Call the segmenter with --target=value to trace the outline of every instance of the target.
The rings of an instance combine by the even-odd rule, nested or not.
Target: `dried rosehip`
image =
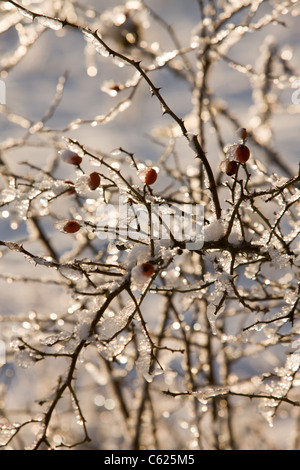
[[[153,168],[145,168],[147,167],[140,169],[137,174],[138,174],[139,179],[145,184],[147,185],[151,185],[155,183],[156,180],[158,175],[156,170]]]
[[[248,160],[250,156],[250,152],[249,148],[245,145],[244,144],[240,144],[236,149],[235,153],[235,157],[237,161],[238,161],[241,163],[246,163]]]
[[[228,176],[232,176],[235,175],[238,169],[238,162],[237,162],[233,160],[227,160],[225,166],[225,171]]]
[[[75,233],[80,230],[81,226],[80,225],[77,221],[73,220],[68,220],[63,227],[64,232],[67,233]]]
[[[94,190],[98,188],[100,184],[100,177],[99,173],[95,172],[93,172],[89,175],[88,184],[89,188],[92,190]]]
[[[69,150],[65,150],[61,155],[63,161],[69,164],[71,164],[77,166],[82,162],[82,157],[81,157],[77,154],[76,153]]]
[[[141,266],[141,270],[143,275],[147,277],[151,277],[153,275],[154,271],[154,266],[150,263],[143,263]]]

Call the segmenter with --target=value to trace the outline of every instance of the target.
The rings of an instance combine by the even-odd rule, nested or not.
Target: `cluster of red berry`
[[[250,152],[249,148],[245,145],[248,135],[246,128],[239,128],[236,133],[239,139],[239,143],[235,143],[231,145],[226,148],[226,156],[225,160],[221,162],[220,170],[230,176],[236,175],[238,168],[240,164],[245,164],[250,157]]]
[[[62,160],[67,163],[75,166],[79,166],[80,165],[82,161],[82,157],[81,157],[77,154],[76,153],[69,150],[65,150],[62,154]],[[93,190],[97,189],[100,185],[101,179],[100,181],[100,176],[98,172],[93,172],[89,174],[88,180],[87,182],[90,189]],[[74,185],[73,181],[66,180],[65,183],[72,185]],[[68,194],[72,194],[76,191],[72,188]]]
[[[156,170],[151,167],[143,167],[137,171],[137,176],[144,184],[149,186],[155,183],[158,175]],[[69,164],[79,167],[82,161],[82,157],[70,150],[65,150],[61,156],[63,161]],[[68,220],[62,228],[64,233],[75,233],[79,231],[81,227],[78,221],[74,220]],[[89,173],[88,181],[88,185],[91,190],[97,189],[100,185],[101,180],[99,173],[95,172]],[[70,180],[66,180],[65,183],[70,185],[71,187],[67,194],[71,195],[75,193],[74,183]],[[148,274],[150,278],[154,271],[149,270],[148,272],[144,271],[144,275]]]
[[[62,152],[61,157],[63,161],[69,164],[79,167],[82,161],[82,157],[76,153],[70,150],[66,150]],[[101,180],[100,176],[98,172],[93,172],[88,175],[87,183],[90,190],[96,190],[100,186]],[[78,221],[74,220],[68,220],[62,228],[65,233],[75,233],[79,231],[81,227]],[[71,186],[71,189],[66,193],[69,195],[76,193],[75,186],[72,180],[65,180],[65,183]]]

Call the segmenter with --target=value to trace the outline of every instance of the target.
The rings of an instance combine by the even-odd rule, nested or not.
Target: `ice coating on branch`
[[[66,332],[59,332],[61,333],[50,335],[48,336],[43,339],[40,340],[40,343],[43,345],[50,347],[62,341],[65,341],[71,337],[70,333]]]
[[[124,350],[124,348],[129,340],[128,338],[129,334],[124,333],[123,334],[109,341],[110,342],[98,341],[96,342],[96,346],[99,352],[106,360],[111,361],[117,356]]]
[[[139,354],[138,358],[136,362],[136,366],[139,373],[144,377],[147,382],[152,382],[153,378],[150,374],[149,372],[151,361],[151,346],[149,342],[145,339],[143,339],[139,344]]]
[[[205,225],[204,228],[204,241],[212,241],[219,240],[225,234],[225,230],[224,221],[222,221],[222,219],[216,220],[218,219],[210,221],[209,225]]]
[[[238,229],[233,229],[230,234],[229,239],[228,239],[230,243],[234,245],[238,245],[241,241],[242,237],[241,236],[241,231]]]
[[[31,352],[26,349],[23,350],[20,350],[16,352],[14,356],[16,364],[21,367],[24,368],[28,368],[36,364],[36,360],[34,356]]]
[[[31,20],[32,21],[34,20],[34,16],[31,12],[26,10],[22,8],[18,8],[19,13],[26,18]]]
[[[174,58],[175,58],[178,53],[178,50],[174,50],[172,51],[168,51],[156,57],[156,61],[159,66],[163,66],[166,63]]]
[[[207,316],[213,335],[217,335],[217,332],[216,321],[218,317],[221,312],[221,309],[218,313],[218,315],[216,314],[216,310],[217,310],[216,306],[212,304],[210,304],[207,308],[207,313],[206,311]]]
[[[122,331],[122,330],[126,325],[129,319],[134,313],[136,309],[136,306],[133,300],[129,300],[125,306],[120,312],[116,313],[109,311],[105,317],[101,322],[99,326],[99,338],[102,340],[109,340],[115,335]]]
[[[59,270],[60,273],[65,277],[70,280],[75,281],[82,279],[83,275],[83,273],[81,269],[75,267],[70,264],[63,264],[65,265],[60,265]]]
[[[276,269],[280,269],[285,268],[290,266],[289,262],[291,257],[287,254],[283,253],[277,249],[272,247],[268,247],[268,251],[271,257],[272,261],[272,263]]]
[[[89,176],[87,175],[81,175],[76,179],[75,186],[76,192],[80,195],[84,195],[90,192],[91,190],[89,186]]]
[[[1,204],[5,204],[14,201],[17,196],[16,191],[16,190],[12,188],[7,188],[9,189],[4,189],[1,191],[0,202]]]
[[[139,374],[148,382],[152,382],[153,377],[150,373],[151,361],[151,355],[152,351],[151,344],[142,326],[143,325],[139,325],[136,331],[137,345],[138,353],[138,357],[136,361],[136,367]]]
[[[16,429],[20,426],[17,424],[13,425],[9,424],[1,424],[0,427],[0,445],[2,446],[6,445],[7,441],[8,443],[10,439],[16,433]]]
[[[284,296],[284,299],[287,304],[294,305],[298,300],[298,294],[296,290],[294,290],[288,289]]]
[[[48,28],[50,28],[56,31],[62,29],[63,25],[61,21],[57,19],[53,18],[49,18],[45,16],[40,16],[36,17],[38,22],[44,26]]]
[[[201,402],[203,402],[207,403],[208,399],[215,397],[217,397],[228,394],[228,393],[230,389],[228,386],[217,386],[213,387],[208,387],[206,388],[193,393]]]
[[[80,28],[81,32],[82,32],[84,37],[87,42],[89,42],[89,43],[94,41],[95,39],[95,37],[92,31],[87,28]]]
[[[277,410],[277,409],[281,402],[280,398],[286,397],[288,393],[293,386],[293,376],[299,371],[300,365],[300,352],[296,350],[296,351],[289,355],[284,366],[280,368],[274,369],[278,377],[281,377],[279,381],[276,382],[275,380],[271,382],[265,386],[264,394],[269,394],[271,398],[263,398],[259,406],[259,411],[262,415],[267,421],[270,427],[274,426],[273,425],[273,419]]]
[[[144,245],[140,244],[136,244],[131,250],[128,255],[125,263],[123,264],[125,265],[127,269],[132,269],[136,264],[140,264],[149,260],[150,255],[150,251],[149,246]]]
[[[206,313],[213,335],[217,335],[217,329],[216,322],[218,318],[225,309],[224,292],[230,292],[232,289],[231,282],[232,276],[227,273],[223,272],[217,277],[215,284],[215,291],[210,294],[209,303]]]
[[[80,340],[86,340],[90,337],[91,333],[91,324],[92,318],[89,318],[88,314],[85,318],[81,318],[77,326],[77,334]]]
[[[198,150],[195,144],[195,139],[197,139],[197,136],[195,134],[189,133],[187,135],[189,143],[190,144],[188,144],[191,149],[197,154],[198,152]]]

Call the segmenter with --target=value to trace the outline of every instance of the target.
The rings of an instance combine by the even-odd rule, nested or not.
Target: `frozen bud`
[[[113,97],[117,96],[118,93],[123,89],[124,89],[124,86],[120,84],[118,84],[111,80],[107,80],[109,81],[104,81],[101,87],[101,90],[106,93]]]
[[[67,192],[66,194],[68,195],[72,195],[76,193],[74,186],[74,183],[73,182],[69,180],[65,180],[64,183],[69,186],[70,186],[70,188]]]
[[[138,170],[138,174],[137,172],[139,178],[143,183],[147,185],[151,185],[154,184],[157,178],[157,171],[153,168],[149,168],[145,167]]]
[[[248,134],[246,128],[239,128],[236,132],[236,134],[239,140],[243,141],[243,143],[245,142],[248,136]]]
[[[72,150],[66,150],[62,152],[61,156],[63,161],[69,164],[71,164],[77,166],[82,162],[82,157],[81,157],[77,154],[76,153],[71,151]]]
[[[98,188],[100,184],[100,177],[99,173],[95,172],[92,172],[89,176],[88,181],[88,185],[91,190],[94,190]]]
[[[76,220],[68,220],[63,226],[63,231],[66,233],[75,233],[80,230],[81,226]]]

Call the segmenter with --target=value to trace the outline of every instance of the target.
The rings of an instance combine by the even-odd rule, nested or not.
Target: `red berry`
[[[137,171],[139,172],[137,173],[139,178],[144,184],[149,185],[150,185],[154,184],[158,176],[156,170],[153,168],[143,168]]]
[[[242,144],[238,146],[235,152],[235,158],[241,163],[246,163],[250,156],[250,151],[248,147],[246,145]]]
[[[64,232],[67,233],[76,233],[81,227],[79,223],[77,221],[73,220],[70,220],[66,222],[66,223],[63,227]]]
[[[95,172],[92,172],[89,176],[88,184],[91,190],[94,190],[99,187],[100,183],[100,177],[99,173]]]
[[[147,277],[151,277],[153,275],[154,271],[154,266],[152,264],[148,263],[143,263],[141,266],[141,268],[143,275]]]
[[[82,162],[82,157],[81,157],[77,154],[76,153],[69,150],[65,150],[61,155],[62,158],[64,162],[77,166]]]
[[[232,160],[228,160],[226,163],[225,170],[226,174],[230,176],[232,176],[236,174],[238,167],[238,163],[236,161]]]
[[[144,262],[146,263],[139,264],[133,268],[131,273],[131,277],[133,284],[140,288],[144,286],[149,280],[154,273],[155,270],[153,265],[148,262]]]

